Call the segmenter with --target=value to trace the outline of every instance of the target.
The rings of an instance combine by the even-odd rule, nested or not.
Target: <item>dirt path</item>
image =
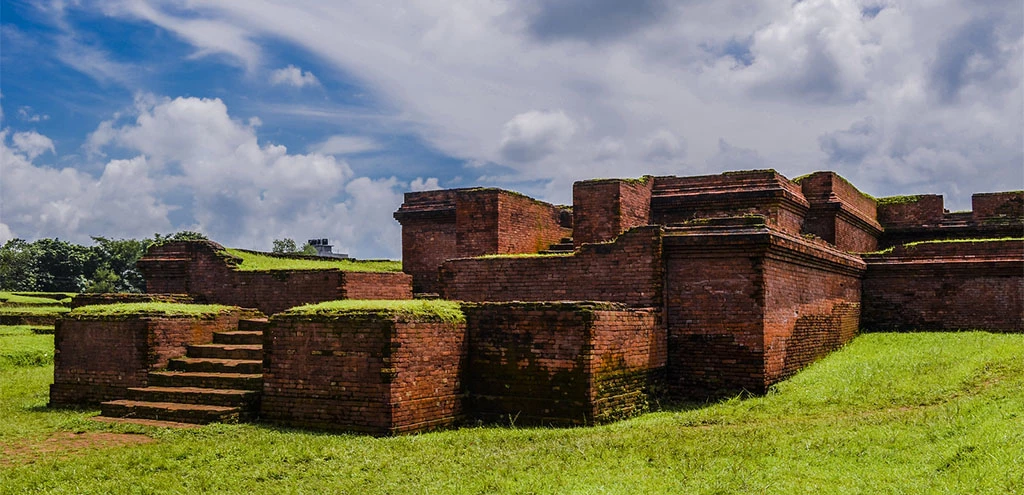
[[[32,439],[20,439],[13,442],[0,444],[0,467],[5,467],[31,464],[41,460],[55,457],[63,458],[90,450],[107,449],[125,446],[151,443],[157,440],[145,435],[103,432],[85,432],[81,433],[67,432],[57,432],[41,441]]]

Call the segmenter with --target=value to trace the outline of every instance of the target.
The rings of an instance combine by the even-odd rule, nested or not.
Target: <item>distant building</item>
[[[312,239],[308,240],[308,244],[313,246],[317,252],[317,256],[335,258],[348,258],[348,255],[344,253],[333,253],[333,246],[329,244],[329,239],[325,238],[320,239]]]

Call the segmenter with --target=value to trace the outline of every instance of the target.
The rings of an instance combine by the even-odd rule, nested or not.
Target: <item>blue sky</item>
[[[228,245],[269,250],[273,238],[331,238],[339,250],[361,257],[398,257],[401,229],[391,216],[407,190],[484,185],[511,188],[555,203],[571,203],[571,183],[584,178],[706,174],[738,169],[775,168],[790,178],[816,170],[835,170],[870,194],[942,193],[950,210],[970,209],[970,193],[1024,188],[1024,13],[1018,0],[985,2],[982,7],[966,1],[806,0],[801,2],[552,0],[439,2],[195,1],[156,0],[37,1],[0,0],[0,239],[52,237],[88,243],[90,235],[134,238],[192,228]]]

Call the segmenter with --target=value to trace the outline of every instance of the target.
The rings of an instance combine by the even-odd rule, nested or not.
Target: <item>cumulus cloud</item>
[[[653,161],[669,161],[681,158],[685,155],[685,143],[671,132],[662,128],[645,141],[646,151],[646,159]]]
[[[7,131],[0,133],[0,159],[4,164],[4,180],[0,182],[0,196],[3,202],[3,222],[7,237],[35,238],[57,236],[79,242],[89,242],[89,235],[114,236],[145,236],[157,231],[167,231],[171,226],[167,216],[172,207],[155,198],[157,191],[155,182],[148,176],[145,157],[139,157],[129,160],[114,160],[106,164],[101,175],[97,178],[72,168],[57,169],[38,166],[21,150],[7,146]]]
[[[441,189],[438,178],[432,177],[425,179],[418,177],[410,182],[410,191],[417,192]]]
[[[545,111],[533,110],[525,113],[518,114],[505,124],[502,133],[500,148],[503,157],[514,162],[534,162],[562,149],[576,132],[577,126],[563,111]]]
[[[261,49],[282,40],[332,71],[351,76],[350,82],[381,104],[367,112],[400,122],[404,129],[413,129],[426,145],[473,167],[467,183],[491,176],[557,203],[569,200],[571,179],[598,176],[635,176],[638,172],[683,174],[763,162],[791,177],[830,166],[876,195],[899,194],[909,187],[951,194],[953,184],[964,190],[947,204],[969,202],[969,191],[1024,188],[1020,167],[1024,125],[1022,106],[1024,6],[1019,0],[906,2],[883,0],[718,0],[617,2],[573,0],[567,3],[543,0],[454,3],[406,2],[399,11],[389,4],[331,5],[311,1],[180,3],[105,0],[102,11],[116,17],[145,20],[179,35],[201,54],[216,54],[247,67],[258,67]],[[168,170],[199,159],[183,151],[161,151],[122,132],[123,124],[111,124],[110,132],[97,128],[94,145],[146,149],[149,166]],[[328,121],[337,113],[310,103],[291,112]],[[436,175],[417,170],[397,181],[408,184],[417,176]],[[194,139],[209,147],[201,136],[183,136],[179,148]],[[234,121],[229,127],[243,134],[255,132]],[[267,144],[246,147],[268,156]],[[573,5],[588,15],[567,14]]]
[[[334,135],[321,142],[310,147],[310,150],[321,154],[340,155],[356,154],[380,150],[382,146],[372,138],[361,136],[339,135]]]
[[[287,67],[274,70],[271,74],[270,80],[273,85],[279,85],[292,86],[297,88],[301,88],[307,86],[317,86],[321,84],[314,74],[308,71],[304,71],[293,65],[288,65]]]
[[[48,151],[55,154],[54,144],[51,139],[34,131],[27,132],[17,132],[12,137],[12,141],[15,148],[25,154],[31,160]]]
[[[390,215],[401,203],[401,184],[396,178],[376,179],[355,176],[347,163],[331,155],[291,153],[283,146],[259,142],[253,126],[231,117],[225,104],[220,99],[139,97],[132,117],[104,122],[93,135],[96,149],[135,156],[129,159],[108,161],[98,179],[71,168],[56,170],[35,165],[22,144],[3,148],[5,168],[3,186],[4,222],[13,235],[25,237],[54,236],[85,241],[91,235],[140,236],[182,228],[196,229],[227,245],[267,249],[270,238],[331,237],[355,256],[398,256],[400,245],[399,227]]]

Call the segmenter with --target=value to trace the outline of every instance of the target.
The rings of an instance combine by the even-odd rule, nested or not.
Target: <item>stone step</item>
[[[214,344],[202,344],[200,345],[189,345],[187,348],[187,356],[194,358],[209,358],[224,359],[247,360],[263,360],[263,350],[262,345],[236,345]]]
[[[248,360],[186,357],[173,359],[168,362],[168,371],[204,372],[223,373],[262,374],[262,360]]]
[[[239,407],[249,410],[257,407],[260,395],[259,391],[247,390],[221,389],[189,387],[169,387],[151,386],[143,388],[128,388],[127,399],[144,402],[160,402],[190,404],[197,404],[230,407]]]
[[[574,244],[571,242],[567,243],[563,243],[555,244],[550,245],[547,251],[552,252],[569,252],[574,251]]]
[[[171,387],[190,387],[243,390],[253,390],[258,391],[262,389],[262,374],[227,373],[170,371],[160,371],[148,373],[148,382],[150,386]]]
[[[216,422],[236,422],[243,419],[249,419],[252,415],[237,407],[233,407],[193,404],[186,404],[166,402],[152,402],[128,400],[117,400],[101,403],[101,415],[108,417],[127,418],[136,418],[175,422],[201,424]]]
[[[269,324],[269,320],[265,318],[254,318],[252,319],[240,319],[238,322],[238,330],[243,331],[263,331]]]
[[[262,345],[263,339],[263,331],[230,331],[228,332],[215,332],[213,335],[213,344],[236,345]]]
[[[564,237],[560,239],[559,243],[562,244],[573,244],[574,241],[572,237]]]

